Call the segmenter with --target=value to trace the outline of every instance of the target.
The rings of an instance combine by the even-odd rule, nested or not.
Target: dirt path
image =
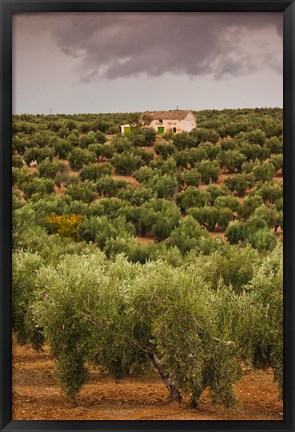
[[[241,403],[237,407],[230,409],[212,405],[208,393],[204,393],[198,410],[188,408],[184,405],[180,406],[176,403],[167,403],[167,389],[156,375],[126,378],[117,384],[109,375],[100,375],[97,371],[91,370],[88,382],[83,388],[77,400],[72,401],[61,394],[55,378],[54,363],[47,348],[43,353],[37,353],[30,349],[14,345],[13,360],[13,420],[20,420],[169,420],[244,420],[282,420],[282,404],[277,398],[278,392],[271,372],[248,372],[235,387],[235,392]]]

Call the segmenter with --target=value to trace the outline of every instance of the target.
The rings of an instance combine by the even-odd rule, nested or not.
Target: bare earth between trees
[[[13,420],[141,420],[283,420],[283,411],[282,402],[278,400],[278,390],[276,385],[273,381],[273,374],[271,370],[264,372],[254,371],[245,369],[243,378],[234,386],[236,395],[240,402],[235,408],[226,408],[212,404],[207,391],[202,396],[198,410],[187,407],[183,402],[180,406],[177,402],[167,403],[168,391],[158,375],[151,372],[146,376],[134,376],[122,379],[118,384],[113,378],[106,374],[100,374],[98,370],[91,370],[89,380],[76,400],[71,400],[61,394],[55,375],[54,362],[47,347],[41,354],[29,348],[20,346],[14,343],[13,358],[13,387],[14,391]]]

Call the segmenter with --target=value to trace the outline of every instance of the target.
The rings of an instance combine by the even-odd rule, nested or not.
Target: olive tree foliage
[[[197,127],[199,128],[195,128],[191,133],[191,134],[195,139],[197,144],[203,143],[208,141],[214,143],[212,144],[216,144],[219,139],[219,135],[216,131],[212,129],[203,128]]]
[[[202,208],[191,208],[186,212],[195,219],[209,231],[213,231],[217,224],[224,230],[226,229],[230,221],[233,220],[233,214],[231,209],[224,207],[211,207],[207,206]]]
[[[111,162],[115,169],[118,174],[127,175],[132,174],[133,171],[144,165],[143,161],[139,156],[132,152],[124,151],[120,154],[116,154],[112,157]]]
[[[143,183],[147,182],[156,174],[160,174],[160,171],[156,169],[151,167],[150,167],[145,166],[141,167],[133,173],[134,178],[141,183]]]
[[[245,242],[250,244],[254,248],[260,250],[270,250],[274,249],[277,241],[274,232],[270,231],[266,220],[259,217],[259,215],[255,214],[246,221],[244,225],[245,233]]]
[[[162,175],[163,176],[155,174],[146,185],[160,198],[166,198],[173,197],[175,194],[177,190],[177,181],[173,177],[166,174]]]
[[[82,181],[86,180],[91,180],[95,181],[99,179],[105,175],[110,175],[112,170],[112,167],[110,163],[106,163],[100,166],[95,164],[89,164],[83,168],[81,170],[79,174],[80,177]]]
[[[160,143],[156,143],[154,147],[155,152],[165,160],[175,152],[175,148],[173,144],[172,143],[158,142]]]
[[[215,401],[228,405],[235,401],[231,385],[240,377],[239,363],[246,362],[259,369],[273,368],[276,381],[282,389],[282,246],[279,227],[283,228],[283,187],[279,177],[272,181],[272,177],[280,175],[283,161],[282,114],[280,110],[242,110],[202,111],[198,113],[198,128],[189,133],[167,135],[168,141],[155,144],[155,132],[147,129],[138,129],[125,138],[119,134],[119,123],[138,123],[132,114],[57,116],[16,116],[13,123],[13,327],[19,341],[40,350],[44,343],[48,344],[56,361],[60,383],[67,395],[75,397],[87,379],[88,367],[100,366],[117,379],[145,366],[148,362],[156,369],[166,385],[170,399],[184,398],[196,406],[203,390],[207,388]],[[48,217],[52,212],[60,222],[73,215],[79,215],[75,239],[62,237],[49,230]],[[141,184],[130,184],[110,176],[113,164],[116,171],[125,175],[132,174]],[[223,184],[215,184],[221,168],[234,172]],[[208,232],[218,226],[225,230],[225,238],[213,238]],[[79,175],[67,176],[62,159],[67,159]],[[152,236],[154,241],[142,244],[136,236]],[[36,169],[26,169],[22,161],[29,165],[32,160],[38,160]],[[62,183],[67,187],[63,193],[54,186]],[[154,152],[143,148],[153,145],[158,156],[154,157]],[[210,186],[197,188],[201,181]],[[107,134],[116,134],[109,143]],[[243,201],[235,196],[247,196]],[[99,158],[104,165],[95,163]]]
[[[237,212],[240,206],[239,202],[236,197],[235,197],[231,195],[218,195],[214,201],[214,206],[217,208],[228,208],[232,210],[233,212]]]
[[[140,157],[145,165],[147,166],[150,164],[154,157],[153,153],[143,148],[136,148],[134,152],[135,155]]]
[[[206,229],[202,228],[200,224],[190,215],[180,221],[179,225],[171,232],[168,243],[169,245],[178,247],[182,254],[186,253],[193,249],[197,249],[199,244],[199,240],[203,237],[204,238],[208,238],[208,233]]]
[[[210,205],[215,205],[215,203],[218,197],[229,197],[231,196],[230,191],[227,187],[226,185],[222,184],[220,187],[215,184],[210,184],[206,189],[210,194],[210,199],[209,201]],[[225,207],[232,207],[229,205],[225,205]]]
[[[284,169],[283,168],[283,154],[272,154],[270,160],[270,161],[273,165],[276,171]]]
[[[225,232],[226,237],[231,244],[236,244],[240,242],[244,242],[244,244],[249,244],[255,249],[261,251],[270,250],[274,249],[277,243],[277,240],[274,232],[270,231],[268,224],[272,220],[266,220],[267,216],[269,219],[270,215],[267,214],[265,219],[261,218],[260,215],[254,214],[245,222],[238,221],[228,226]],[[276,217],[276,229],[282,223],[279,213]]]
[[[52,159],[54,155],[54,151],[52,148],[48,147],[41,148],[37,147],[30,147],[25,150],[23,158],[27,165],[29,166],[32,160],[33,161],[37,161],[38,164],[47,158]]]
[[[116,255],[123,254],[129,262],[135,263],[139,263],[144,264],[154,258],[154,252],[157,250],[154,244],[142,244],[132,237],[122,236],[123,237],[118,236],[118,237],[108,239],[105,246],[104,251],[108,258],[112,259],[116,259]]]
[[[152,232],[156,240],[160,241],[166,239],[177,225],[180,218],[180,212],[175,203],[164,199],[154,198],[140,206],[134,214],[135,218],[134,221],[138,234],[145,235],[148,231]]]
[[[119,256],[113,264],[108,264],[100,255],[94,255],[67,256],[54,268],[44,265],[36,275],[37,298],[31,306],[33,319],[37,322],[57,361],[58,374],[61,386],[68,396],[75,396],[87,379],[87,366],[90,364],[104,366],[117,379],[129,373],[131,366],[151,362],[165,383],[169,392],[169,397],[180,399],[182,395],[190,397],[192,405],[196,406],[202,391],[209,386],[216,398],[226,404],[233,403],[232,383],[238,378],[239,368],[235,359],[233,346],[225,341],[215,338],[215,329],[208,317],[216,314],[206,299],[208,295],[208,288],[200,277],[192,272],[188,274],[180,269],[174,269],[161,262],[148,263],[144,266],[132,265]]]
[[[82,149],[77,147],[75,147],[70,153],[68,157],[69,162],[72,169],[75,170],[79,170],[84,166],[90,163],[95,161],[95,154],[86,149]]]
[[[23,253],[13,255],[13,285],[13,312],[12,310],[13,327],[17,335],[17,339],[20,344],[31,343],[36,350],[40,350],[44,342],[44,336],[38,331],[38,326],[34,321],[30,307],[36,297],[36,281],[35,281],[37,270],[41,268],[45,261],[37,254],[23,252]]]
[[[267,148],[268,148],[271,154],[281,154],[283,151],[283,141],[282,137],[273,136],[272,138],[266,139],[265,146]]]
[[[236,343],[239,348],[239,353],[242,360],[251,361],[255,368],[265,370],[271,367],[274,371],[275,380],[278,384],[282,397],[283,383],[283,266],[282,245],[278,244],[273,251],[261,260],[259,266],[255,266],[255,271],[244,286],[245,290],[239,295],[231,289],[225,290],[223,283],[219,287],[217,293],[212,299],[216,304],[219,316],[219,326],[228,329],[228,337]]]
[[[112,141],[112,145],[113,145],[115,149],[115,153],[122,153],[125,151],[130,151],[132,147],[131,143],[127,137],[120,136],[116,136]]]
[[[90,216],[89,218],[85,218],[82,223],[80,223],[77,230],[78,234],[78,239],[83,240],[87,242],[94,242],[99,248],[103,250],[105,246],[106,242],[109,238],[124,237],[136,234],[134,226],[131,222],[126,223],[126,219],[123,217],[119,217],[111,221],[105,216]]]
[[[96,132],[90,131],[90,132],[83,134],[79,139],[79,146],[82,148],[86,148],[91,144],[96,144],[94,143],[103,144],[106,142],[106,138],[104,134],[102,132],[98,131]]]
[[[145,185],[140,185],[133,193],[131,199],[130,197],[130,202],[132,205],[139,206],[143,204],[147,201],[151,200],[155,195],[151,188]]]
[[[206,160],[204,160],[196,164],[196,169],[200,172],[202,180],[205,184],[209,184],[211,182],[215,182],[218,180],[219,172],[220,168],[218,163],[217,162],[213,162]]]
[[[245,162],[246,158],[241,152],[234,150],[225,150],[227,151],[222,151],[218,154],[217,158],[219,162],[221,167],[225,168],[231,173],[232,173],[236,170],[240,172],[242,168],[242,164]]]
[[[196,187],[189,186],[186,190],[182,191],[176,195],[176,203],[180,208],[183,212],[190,208],[195,207],[202,207],[206,205],[208,205],[209,199],[210,201],[211,196],[209,192],[205,190],[201,190]]]
[[[218,156],[221,150],[221,148],[220,144],[213,144],[213,143],[209,141],[203,142],[205,143],[200,144],[198,148],[193,150],[200,152],[206,152],[206,158],[201,157],[203,158],[201,159],[208,159],[212,161],[214,161]]]
[[[115,179],[110,176],[106,175],[103,175],[96,183],[97,192],[98,192],[100,196],[107,197],[111,197],[118,196],[122,191],[127,190],[128,184],[128,183],[123,180]]]
[[[230,223],[225,231],[225,236],[230,244],[237,244],[245,239],[245,235],[244,224],[241,222],[236,220],[231,225]]]
[[[197,169],[193,169],[189,170],[184,169],[183,172],[183,180],[186,186],[198,186],[201,179],[201,175],[198,171]]]
[[[257,144],[261,146],[263,146],[266,140],[266,136],[265,132],[260,129],[256,129],[248,132],[241,132],[235,137],[239,142],[239,140],[243,141],[247,141],[252,144]]]
[[[241,197],[245,196],[247,190],[253,186],[253,179],[251,174],[247,174],[241,173],[243,174],[238,174],[232,177],[228,177],[224,180],[224,184],[228,187],[230,191],[235,192],[236,192],[239,197]]]
[[[33,199],[37,200],[47,195],[53,194],[54,190],[54,184],[53,180],[45,178],[41,178],[34,176],[35,177],[32,176],[30,180],[22,185],[22,190],[24,193],[26,199]]]
[[[257,159],[263,159],[267,156],[266,151],[268,154],[268,149],[264,148],[257,144],[252,144],[246,141],[243,141],[239,143],[239,152],[244,155],[247,161],[254,161]]]
[[[87,369],[90,364],[105,367],[117,379],[131,372],[132,366],[151,362],[167,386],[170,398],[188,397],[193,406],[197,405],[203,390],[208,387],[215,401],[229,406],[235,401],[232,385],[240,376],[239,361],[251,361],[257,369],[274,368],[276,381],[282,385],[282,248],[279,244],[272,253],[260,257],[250,246],[243,249],[229,246],[208,256],[198,255],[188,266],[173,268],[162,261],[149,262],[144,265],[132,264],[120,255],[111,263],[99,252],[87,252],[65,256],[53,265],[46,265],[37,255],[18,252],[15,258],[15,302],[14,321],[20,323],[19,328],[24,327],[26,342],[35,339],[38,332],[39,348],[45,340],[57,361],[60,384],[68,396],[75,396],[87,379]],[[29,332],[32,326],[36,329],[34,334]]]
[[[256,268],[260,265],[262,258],[258,251],[253,249],[250,245],[247,245],[243,248],[225,243],[222,247],[205,257],[197,256],[195,265],[200,267],[199,271],[204,280],[209,283],[214,291],[218,290],[219,284],[221,282],[227,286],[231,286],[235,293],[240,294],[243,292],[245,286],[255,274]]]
[[[23,161],[22,157],[20,155],[16,154],[12,155],[12,167],[18,168],[22,168],[24,164]]]
[[[268,206],[270,206],[277,203],[278,201],[283,199],[283,184],[279,184],[272,181],[271,182],[263,183],[258,184],[256,190],[255,189],[255,194],[261,197],[264,203]]]
[[[253,214],[253,215],[258,217],[260,219],[264,220],[269,228],[274,228],[276,231],[280,223],[280,216],[279,212],[275,206],[269,207],[264,204],[263,203],[260,207],[256,208]]]
[[[187,149],[179,151],[176,151],[173,156],[173,157],[178,168],[187,167],[190,165],[190,167],[194,166],[196,163],[202,160],[207,159],[207,153],[204,149],[196,148],[190,148],[192,149]]]
[[[154,160],[150,163],[150,167],[159,171],[159,173],[164,174],[166,174],[175,175],[176,171],[176,163],[173,157],[170,157],[165,160],[159,157],[158,159]]]
[[[271,162],[267,161],[266,161],[259,165],[254,167],[253,169],[253,173],[256,181],[261,181],[266,182],[271,181],[276,172],[276,168],[275,167]]]
[[[197,143],[195,138],[191,133],[187,132],[183,132],[176,134],[173,140],[173,144],[176,149],[180,151],[189,148],[197,147]]]
[[[73,144],[72,143],[69,139],[65,139],[57,138],[54,142],[54,147],[55,155],[59,157],[61,159],[66,159],[73,148]]]
[[[41,177],[49,178],[51,179],[55,179],[55,178],[58,173],[62,174],[67,172],[68,168],[63,162],[59,161],[54,161],[52,162],[47,158],[41,162],[38,166],[38,170]]]
[[[115,151],[115,149],[112,143],[106,142],[108,143],[100,144],[96,143],[94,144],[90,144],[88,147],[89,150],[95,153],[95,154],[98,159],[102,159],[104,158],[109,159],[114,155]]]
[[[237,150],[239,146],[237,141],[236,140],[231,138],[232,137],[227,137],[229,138],[225,138],[221,139],[219,143],[222,151],[233,150]]]
[[[244,219],[248,219],[254,212],[256,208],[260,207],[263,203],[263,200],[261,196],[257,195],[252,195],[247,197],[246,197],[243,203],[240,207],[239,212],[240,217]]]
[[[21,133],[14,133],[12,139],[12,148],[13,152],[17,152],[19,155],[23,155],[26,149],[27,148],[33,146],[33,144],[30,140],[28,135]]]
[[[128,135],[128,139],[134,147],[149,147],[153,145],[155,141],[156,135],[156,131],[152,128],[133,128]]]
[[[97,195],[96,188],[96,186],[94,182],[87,180],[77,184],[72,184],[67,187],[66,191],[66,195],[67,195],[73,200],[79,200],[86,203],[89,203],[93,201]]]
[[[115,219],[119,216],[123,216],[126,217],[133,209],[133,207],[126,201],[120,198],[116,197],[105,197],[107,198],[102,198],[98,201],[93,203],[89,205],[87,212],[87,216],[106,216],[110,219]]]

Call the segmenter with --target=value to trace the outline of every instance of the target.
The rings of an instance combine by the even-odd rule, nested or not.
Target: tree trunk
[[[188,405],[192,408],[197,408],[199,403],[199,399],[201,395],[202,391],[200,391],[200,392],[192,394],[192,395],[188,403]]]
[[[159,374],[164,382],[169,391],[168,401],[169,400],[170,401],[175,400],[179,402],[181,401],[181,396],[179,390],[176,389],[173,384],[172,381],[167,372],[161,363],[160,360],[155,353],[151,350],[150,349],[147,353],[148,358],[150,359],[157,370],[158,370]]]

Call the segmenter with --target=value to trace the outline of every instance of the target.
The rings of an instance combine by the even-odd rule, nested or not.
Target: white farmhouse
[[[151,127],[159,134],[163,134],[169,131],[173,131],[175,133],[183,132],[184,131],[189,132],[196,127],[196,119],[192,111],[188,110],[171,110],[169,111],[162,111],[146,112],[141,116],[140,121],[143,126]]]
[[[124,135],[128,135],[126,134],[130,133],[131,129],[131,125],[129,124],[122,124],[124,125],[120,125],[121,130],[121,134]]]

